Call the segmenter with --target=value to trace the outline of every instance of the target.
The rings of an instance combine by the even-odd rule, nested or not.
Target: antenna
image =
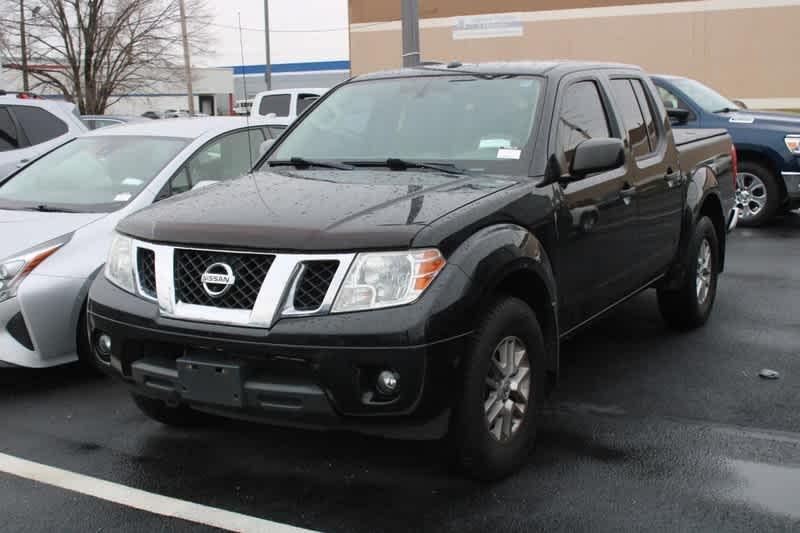
[[[240,51],[242,70],[242,79],[245,101],[248,99],[248,95],[246,81],[244,57],[242,32],[241,17],[241,13],[237,11],[239,35],[240,47]],[[252,141],[251,137],[252,133],[249,121],[250,111],[249,109],[245,116],[246,120],[248,143],[248,149],[250,164],[250,171],[252,171],[254,163],[252,148]]]

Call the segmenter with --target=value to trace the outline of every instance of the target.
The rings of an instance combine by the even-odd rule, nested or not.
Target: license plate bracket
[[[180,387],[180,393],[183,398],[190,401],[208,404],[232,407],[243,407],[243,377],[242,366],[237,363],[201,356],[187,355],[176,360]]]

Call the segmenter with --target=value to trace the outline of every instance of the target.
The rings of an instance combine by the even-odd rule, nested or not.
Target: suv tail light
[[[738,156],[737,151],[735,145],[732,145],[731,149],[732,171],[734,190],[738,188],[737,184],[738,182]]]

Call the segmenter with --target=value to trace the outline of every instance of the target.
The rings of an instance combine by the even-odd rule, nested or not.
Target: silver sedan
[[[286,126],[238,117],[212,117],[151,121],[98,130],[79,137],[57,148],[0,182],[0,351],[0,366],[47,367],[70,362],[85,356],[84,307],[90,282],[104,264],[114,228],[122,218],[153,203],[188,190],[247,174],[263,146]]]

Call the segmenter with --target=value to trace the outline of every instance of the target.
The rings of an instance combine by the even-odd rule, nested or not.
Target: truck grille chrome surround
[[[356,254],[281,254],[171,246],[134,240],[136,286],[141,297],[158,302],[160,315],[166,318],[239,326],[269,328],[282,317],[312,316],[328,313]],[[203,275],[210,266],[225,262],[235,272],[233,284],[225,294],[217,298],[204,291]],[[154,262],[154,274],[150,274],[150,266]]]

